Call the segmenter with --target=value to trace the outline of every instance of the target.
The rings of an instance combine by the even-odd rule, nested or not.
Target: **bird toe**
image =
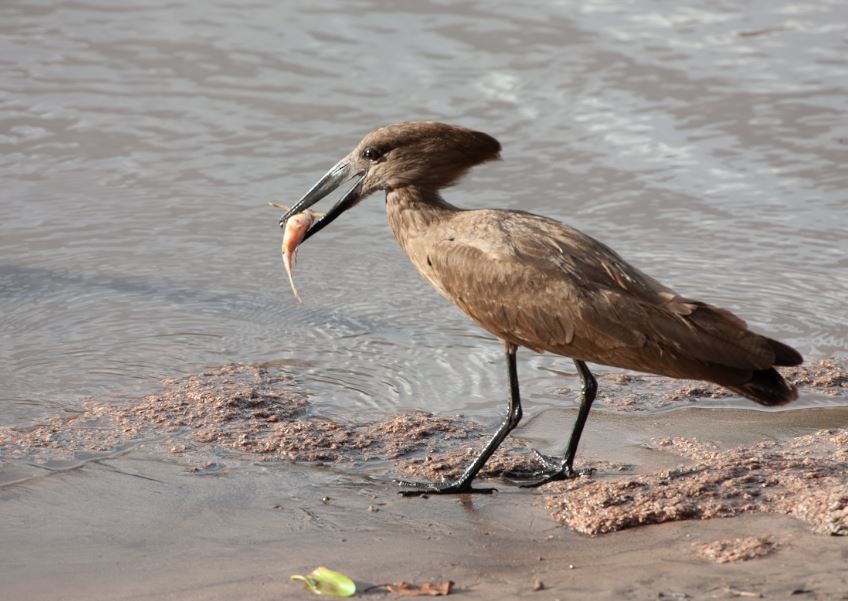
[[[493,494],[498,489],[489,487],[476,488],[471,486],[470,481],[461,481],[436,483],[430,482],[422,482],[399,480],[393,482],[404,489],[398,492],[402,496],[406,497],[448,494]]]

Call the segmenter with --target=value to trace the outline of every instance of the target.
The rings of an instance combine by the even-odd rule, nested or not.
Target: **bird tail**
[[[782,405],[797,399],[798,395],[796,387],[788,383],[773,367],[765,370],[757,370],[753,372],[750,380],[743,385],[735,386],[726,386],[731,390],[762,405],[771,406]]]
[[[797,399],[798,395],[796,387],[788,382],[773,368],[753,371],[750,379],[745,384],[737,386],[727,386],[732,390],[756,402],[767,406],[782,405]],[[800,365],[803,361],[803,357],[796,350],[789,346],[769,338],[765,338],[775,354],[774,365],[781,366],[793,366]]]
[[[796,366],[803,363],[803,358],[798,351],[787,345],[773,339],[767,338],[767,341],[771,347],[775,355],[774,365],[781,366]]]

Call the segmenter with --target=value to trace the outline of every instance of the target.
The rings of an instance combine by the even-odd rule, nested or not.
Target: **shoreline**
[[[848,509],[848,437],[848,406],[816,407],[777,412],[687,407],[672,411],[618,411],[607,408],[592,413],[578,460],[598,470],[593,476],[530,490],[492,479],[497,495],[403,499],[388,481],[392,476],[433,477],[450,474],[464,465],[492,428],[461,418],[434,417],[423,412],[404,413],[373,424],[338,424],[316,415],[289,375],[231,365],[165,384],[161,391],[130,405],[88,404],[83,414],[28,429],[0,429],[0,507],[6,517],[0,547],[16,551],[0,560],[0,575],[12,599],[154,599],[309,598],[287,577],[324,564],[363,582],[454,580],[456,593],[470,599],[510,599],[529,593],[541,599],[729,598],[805,591],[806,598],[836,598],[848,588],[848,576],[843,569],[847,539],[813,532],[845,533]],[[533,468],[529,447],[556,451],[575,409],[544,410],[526,420],[487,467],[487,476]]]

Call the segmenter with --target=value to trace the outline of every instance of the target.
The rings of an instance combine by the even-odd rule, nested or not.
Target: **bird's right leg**
[[[574,425],[565,454],[562,458],[550,457],[535,451],[537,460],[542,464],[542,470],[532,475],[543,478],[539,481],[521,486],[525,487],[536,487],[549,482],[577,477],[583,473],[575,470],[573,466],[581,436],[584,428],[593,402],[597,392],[597,382],[584,362],[580,360],[574,360],[575,365],[582,382],[582,397],[577,418]]]
[[[510,400],[507,415],[496,432],[481,452],[457,480],[440,483],[416,482],[396,480],[397,484],[408,489],[400,491],[400,495],[411,496],[430,494],[481,493],[488,494],[494,492],[495,488],[472,488],[471,483],[479,471],[506,437],[520,422],[522,415],[516,364],[516,346],[505,342],[510,388]]]

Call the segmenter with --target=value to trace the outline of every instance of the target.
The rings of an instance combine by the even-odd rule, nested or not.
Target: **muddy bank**
[[[372,424],[343,424],[320,417],[290,375],[254,366],[229,365],[180,380],[165,381],[161,390],[131,405],[89,402],[82,413],[67,419],[56,418],[31,429],[0,428],[2,457],[55,466],[103,456],[123,448],[138,447],[184,457],[202,471],[212,464],[208,459],[232,453],[258,461],[318,462],[339,465],[381,465],[383,474],[434,480],[458,476],[495,429],[467,419],[438,417],[424,412],[403,413]],[[600,534],[652,523],[732,516],[756,511],[786,514],[808,522],[817,533],[848,535],[848,429],[833,428],[781,441],[760,442],[729,449],[688,437],[654,438],[649,445],[676,458],[669,467],[634,476],[631,465],[581,453],[578,467],[594,469],[595,475],[540,488],[552,519],[580,533]],[[511,436],[487,465],[481,477],[530,478],[539,467],[528,445]],[[793,371],[791,378],[803,389],[812,389],[840,398],[848,386],[844,364],[831,360]],[[631,399],[649,395],[660,380],[621,375],[617,381]],[[661,395],[661,402],[695,397],[703,386],[665,380],[663,385],[676,387]]]
[[[598,599],[785,597],[796,591],[811,599],[838,599],[848,586],[844,569],[844,538],[821,535],[844,533],[848,410],[836,407],[776,412],[692,409],[655,413],[601,409],[590,418],[578,463],[596,469],[593,476],[531,490],[517,488],[503,479],[504,472],[531,472],[537,468],[529,447],[553,436],[558,441],[575,415],[572,407],[530,415],[489,464],[486,473],[499,494],[405,499],[387,479],[392,474],[414,478],[452,477],[462,470],[497,426],[415,412],[372,423],[337,423],[323,418],[290,375],[252,366],[230,365],[164,384],[160,390],[131,405],[92,401],[73,418],[54,418],[37,427],[0,429],[0,498],[6,519],[0,533],[0,548],[16,549],[0,557],[0,579],[11,598],[86,600],[111,599],[257,599],[307,598],[287,577],[327,564],[365,583],[454,580],[462,598],[504,601],[527,596],[549,601],[571,598]]]
[[[8,457],[44,461],[68,460],[82,453],[109,452],[123,445],[136,444],[161,448],[173,454],[207,451],[212,447],[254,455],[257,460],[352,463],[391,459],[417,452],[436,450],[438,446],[476,438],[481,434],[479,425],[472,422],[436,417],[424,412],[404,413],[370,425],[342,424],[317,416],[292,376],[249,365],[229,365],[180,380],[165,380],[162,390],[128,406],[94,402],[85,403],[85,411],[69,419],[53,418],[46,423],[27,430],[0,428],[0,445]]]
[[[750,512],[771,512],[789,515],[808,522],[817,533],[835,535],[848,535],[848,429],[822,431],[783,442],[767,442],[725,451],[705,451],[686,441],[658,441],[659,445],[672,449],[682,448],[683,454],[700,458],[694,463],[647,475],[598,481],[582,478],[571,481],[546,485],[543,489],[546,504],[552,517],[576,531],[588,534],[605,533],[641,525],[681,520],[728,517]]]
[[[393,486],[305,464],[278,466],[230,460],[227,471],[204,475],[184,470],[182,459],[159,461],[135,449],[118,456],[34,480],[23,486],[0,487],[4,519],[0,534],[0,548],[11,550],[0,557],[4,598],[37,601],[193,600],[200,601],[312,599],[288,578],[325,564],[367,585],[392,581],[454,581],[457,598],[483,601],[594,599],[642,601],[646,599],[733,599],[741,592],[751,598],[788,598],[793,591],[805,591],[799,599],[841,599],[848,586],[844,563],[845,538],[817,536],[798,520],[772,514],[745,514],[731,519],[675,522],[588,538],[554,525],[532,491],[503,487],[498,495],[401,499]],[[747,556],[757,552],[738,539],[767,538],[777,545],[771,554],[723,563],[701,553],[702,547],[721,547],[715,556]]]
[[[745,561],[767,557],[782,546],[768,538],[758,537],[749,537],[747,538],[739,538],[719,540],[701,544],[697,547],[696,554],[700,557],[720,564]]]

